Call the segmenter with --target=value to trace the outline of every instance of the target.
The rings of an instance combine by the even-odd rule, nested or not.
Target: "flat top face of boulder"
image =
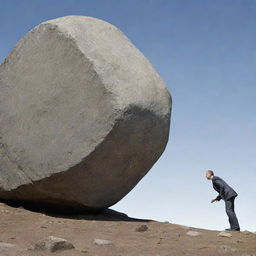
[[[169,114],[171,97],[167,88],[163,81],[152,65],[147,59],[118,28],[109,23],[99,19],[85,16],[68,16],[44,22],[43,24],[51,24],[58,27],[59,30],[73,38],[81,51],[88,58],[103,81],[105,86],[110,92],[116,96],[116,102],[121,109],[132,103],[145,108],[149,108],[156,113],[163,116]]]

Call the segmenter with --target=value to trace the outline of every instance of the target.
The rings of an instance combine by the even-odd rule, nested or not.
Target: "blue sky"
[[[210,205],[210,200],[217,196],[211,183],[204,178],[205,170],[212,169],[235,189],[239,195],[234,203],[241,229],[256,231],[256,172],[256,160],[255,156],[256,140],[256,105],[255,101],[256,91],[256,14],[256,0],[178,0],[174,1],[170,0],[72,0],[1,0],[0,19],[0,61],[2,62],[20,38],[26,34],[33,27],[46,20],[68,15],[82,15],[95,17],[109,22],[121,29],[152,63],[169,87],[173,100],[173,106],[169,141],[165,151],[149,172],[127,196],[110,208],[124,212],[133,217],[147,218],[209,229],[223,229],[229,227],[223,201]]]

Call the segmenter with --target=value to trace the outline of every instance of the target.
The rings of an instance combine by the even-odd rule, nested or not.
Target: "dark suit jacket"
[[[233,197],[236,197],[238,195],[234,189],[227,184],[224,180],[217,176],[213,176],[212,180],[213,186],[213,187],[219,194],[216,198],[218,201],[222,199],[226,201]]]

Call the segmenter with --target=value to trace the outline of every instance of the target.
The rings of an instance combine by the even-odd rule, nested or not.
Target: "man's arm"
[[[211,200],[211,204],[212,203],[216,201],[220,201],[221,200],[221,196],[219,194],[215,199]]]
[[[220,201],[222,197],[224,190],[224,184],[220,181],[222,180],[217,180],[213,182],[215,182],[215,184],[217,184],[219,186],[220,190],[219,194],[216,198],[217,201]]]
[[[222,198],[221,194],[222,196],[224,191],[224,186],[222,182],[220,181],[222,180],[217,180],[213,182],[215,183],[215,184],[219,186],[220,190],[219,194],[216,198],[211,201],[211,203],[215,202],[216,201],[220,201]]]
[[[221,198],[220,193],[215,199],[215,200],[220,201],[222,197]]]

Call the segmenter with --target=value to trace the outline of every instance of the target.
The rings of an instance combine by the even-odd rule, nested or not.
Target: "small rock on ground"
[[[15,247],[17,245],[14,244],[2,242],[0,242],[0,249],[11,248]]]
[[[34,247],[30,247],[29,249],[40,250],[53,252],[57,251],[70,249],[74,248],[73,244],[69,242],[65,239],[53,236],[49,236],[45,239],[43,239],[37,242]]]
[[[225,237],[232,237],[232,234],[231,234],[227,232],[223,231],[221,232],[216,236]]]
[[[137,230],[135,231],[140,232],[146,232],[144,231],[148,230],[148,226],[146,225],[141,225],[135,229]]]
[[[251,234],[253,233],[247,230],[244,230],[243,233],[246,234]]]
[[[186,233],[186,234],[190,236],[197,236],[201,235],[201,233],[196,231],[191,231],[191,230]]]
[[[113,244],[113,242],[108,240],[98,239],[94,239],[94,244],[99,245],[109,245]]]

